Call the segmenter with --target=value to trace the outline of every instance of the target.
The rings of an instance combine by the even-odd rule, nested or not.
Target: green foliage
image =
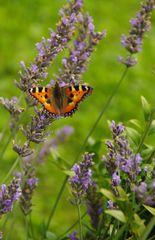
[[[85,0],[85,9],[93,16],[97,30],[107,29],[107,36],[106,40],[100,43],[89,64],[88,70],[83,77],[83,82],[86,82],[94,88],[93,95],[89,98],[81,105],[79,110],[72,118],[62,119],[53,123],[50,129],[52,138],[57,129],[67,124],[73,126],[75,130],[74,134],[69,138],[65,144],[58,147],[57,151],[52,150],[42,162],[36,162],[37,174],[39,178],[39,185],[34,195],[33,202],[33,210],[31,214],[33,224],[29,230],[31,238],[26,236],[27,232],[23,218],[19,209],[15,209],[14,214],[5,219],[1,219],[0,228],[6,232],[6,238],[19,240],[28,239],[40,239],[41,234],[42,222],[46,222],[53,206],[57,200],[59,190],[65,176],[73,176],[73,172],[70,169],[73,163],[80,159],[82,149],[82,153],[86,151],[95,153],[93,169],[93,174],[96,181],[100,187],[100,192],[102,196],[102,204],[104,208],[103,219],[104,223],[98,230],[98,234],[105,239],[127,239],[132,235],[133,239],[143,240],[147,239],[155,225],[155,209],[145,204],[137,203],[134,195],[126,186],[126,176],[123,176],[124,187],[117,187],[118,198],[111,188],[111,178],[103,167],[102,154],[106,153],[104,141],[111,136],[110,135],[107,123],[107,119],[125,123],[127,137],[135,153],[140,152],[144,161],[142,164],[152,169],[153,165],[152,160],[155,153],[154,137],[155,131],[154,102],[155,102],[154,85],[154,76],[152,69],[155,61],[153,48],[155,36],[155,32],[152,30],[144,41],[144,47],[142,52],[138,57],[138,64],[132,69],[128,73],[124,82],[99,123],[97,125],[95,130],[84,147],[82,147],[84,141],[89,132],[121,75],[123,67],[117,60],[118,55],[122,55],[123,49],[120,44],[120,37],[122,33],[127,33],[129,28],[128,22],[133,16],[138,8],[138,3],[134,1],[126,1],[120,0],[118,4],[114,7],[113,2],[100,0],[95,1]],[[20,96],[20,91],[14,86],[14,79],[19,79],[19,61],[23,60],[29,63],[34,59],[36,52],[35,47],[35,43],[40,41],[43,36],[49,36],[48,28],[54,28],[58,18],[57,13],[65,1],[37,0],[31,1],[24,0],[22,1],[3,1],[0,10],[0,30],[1,28],[0,49],[1,54],[0,67],[1,89],[0,95],[9,98],[15,95]],[[50,240],[56,240],[60,234],[66,231],[73,223],[77,221],[77,215],[74,206],[70,205],[70,197],[68,189],[66,189],[51,223],[49,230],[44,229],[45,235],[43,239]],[[9,171],[13,164],[13,170],[15,171],[17,154],[12,149],[11,136],[8,127],[10,120],[9,114],[0,106],[1,121],[0,122],[0,152],[1,160],[0,164],[1,174],[1,185],[4,179],[10,177]],[[52,79],[54,74],[58,73],[61,63],[59,58],[51,67],[48,81]],[[117,205],[118,209],[107,210],[107,200],[111,200]],[[24,115],[19,127],[32,115],[32,110],[28,111],[27,117]],[[92,237],[95,230],[88,226]],[[21,96],[21,100],[24,106],[24,96]],[[22,143],[24,141],[23,137],[19,134]],[[146,96],[141,98],[140,104],[140,95]],[[85,220],[89,224],[89,218]],[[86,226],[83,232],[87,232]],[[64,236],[60,240],[68,238]],[[20,230],[16,231],[17,225]],[[81,210],[85,212],[85,207]],[[16,235],[16,239],[11,237]],[[77,222],[74,227],[77,228]]]

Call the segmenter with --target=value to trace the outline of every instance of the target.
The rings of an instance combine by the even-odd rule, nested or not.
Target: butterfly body
[[[48,113],[52,114],[53,117],[61,117],[71,116],[77,109],[78,104],[82,101],[84,97],[92,93],[92,89],[90,86],[82,85],[77,85],[61,87],[60,87],[57,82],[54,87],[34,87],[29,89],[29,93],[39,101],[44,107],[47,111]]]

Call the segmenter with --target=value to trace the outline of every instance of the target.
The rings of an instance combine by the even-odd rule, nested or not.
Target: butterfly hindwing
[[[56,114],[57,112],[57,111],[52,103],[52,97],[51,99],[52,93],[52,88],[42,87],[33,87],[32,89],[31,87],[29,91],[31,95],[35,98],[42,104],[43,104],[43,105],[47,111],[53,114]]]

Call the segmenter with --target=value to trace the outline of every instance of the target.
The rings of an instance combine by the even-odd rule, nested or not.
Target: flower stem
[[[79,230],[80,240],[83,240],[83,236],[82,227],[82,223],[81,219],[82,221],[81,217],[80,204],[81,203],[77,203],[78,214],[79,222]]]
[[[28,240],[29,234],[29,226],[27,216],[25,216],[25,221],[26,235],[26,240]]]
[[[78,220],[74,222],[65,232],[58,236],[56,240],[58,240],[62,239],[63,235],[64,236],[69,232],[78,224],[79,220]],[[87,211],[81,216],[81,220],[82,219],[87,215]]]
[[[148,122],[146,124],[144,132],[138,147],[137,152],[138,154],[140,152],[143,145],[144,141],[147,136],[149,132],[150,127],[153,120],[154,115],[154,111],[151,111],[150,117]]]
[[[60,199],[65,187],[66,183],[68,179],[68,177],[65,177],[65,178],[62,185],[60,190],[58,194],[54,205],[50,213],[47,223],[45,227],[45,231],[44,234],[45,234],[49,227],[51,221],[55,212],[55,211]]]
[[[73,163],[73,164],[78,161],[78,159],[81,153],[84,149],[87,142],[89,138],[92,134],[97,126],[104,113],[110,104],[112,100],[116,94],[127,73],[128,69],[128,67],[125,67],[125,68],[120,79],[113,90],[111,94],[107,100],[97,118],[89,132],[80,148],[77,154]],[[54,205],[49,216],[45,230],[46,231],[48,230],[49,226],[54,215],[55,211],[60,199],[63,192],[68,179],[68,175],[64,180],[61,187],[57,197]]]
[[[6,176],[3,180],[2,183],[3,181],[3,183],[7,181],[7,180],[10,176],[16,167],[19,162],[20,157],[17,157],[17,158],[13,164],[11,168]]]
[[[3,148],[0,153],[0,155],[1,159],[2,159],[5,152],[12,138],[12,134],[9,134],[8,138]]]

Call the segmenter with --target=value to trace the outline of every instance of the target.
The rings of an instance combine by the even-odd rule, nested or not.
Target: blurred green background
[[[59,148],[59,154],[67,161],[71,163],[73,162],[77,152],[91,128],[112,90],[119,79],[125,67],[117,61],[118,56],[126,56],[127,52],[123,48],[120,43],[120,38],[123,33],[127,34],[130,27],[129,20],[134,17],[136,12],[139,8],[141,1],[129,0],[115,0],[111,1],[107,0],[85,0],[84,8],[93,17],[97,32],[106,29],[108,35],[100,43],[97,47],[90,60],[87,71],[83,76],[83,82],[86,82],[94,88],[93,94],[82,103],[79,109],[72,118],[68,118],[55,121],[50,128],[51,132],[51,136],[61,127],[65,125],[70,125],[74,127],[75,131],[67,143]],[[20,96],[21,93],[14,84],[14,79],[18,80],[20,67],[19,63],[22,59],[28,65],[32,62],[36,54],[35,43],[40,42],[43,36],[48,38],[49,34],[48,28],[55,29],[55,25],[59,18],[58,11],[66,2],[65,0],[11,0],[0,0],[0,7],[0,96],[7,98],[14,96]],[[140,98],[142,94],[154,107],[155,99],[155,75],[153,71],[155,64],[155,56],[154,52],[155,44],[155,29],[154,31],[155,13],[152,17],[153,28],[147,34],[144,40],[143,51],[137,55],[138,60],[138,64],[129,70],[127,77],[98,125],[92,137],[97,140],[98,139],[109,137],[109,131],[107,125],[107,120],[115,120],[125,123],[134,118],[143,119]],[[42,222],[46,221],[65,175],[53,164],[53,159],[50,155],[43,165],[37,167],[37,173],[39,177],[39,185],[34,195],[33,202],[32,222],[33,222],[35,231],[39,234]],[[63,232],[76,218],[76,212],[74,207],[69,202],[70,196],[66,188],[66,193],[59,205],[49,230],[59,233]],[[25,224],[22,216],[17,206],[11,214],[7,224],[8,239],[25,239]],[[17,156],[12,150],[11,142],[8,148],[0,162],[1,176],[1,183],[11,167]],[[0,142],[0,148],[2,149],[6,143],[9,131],[9,114],[0,105],[0,132],[6,131],[4,136]],[[53,74],[57,73],[60,66],[60,59],[52,64],[49,79],[53,79]]]

